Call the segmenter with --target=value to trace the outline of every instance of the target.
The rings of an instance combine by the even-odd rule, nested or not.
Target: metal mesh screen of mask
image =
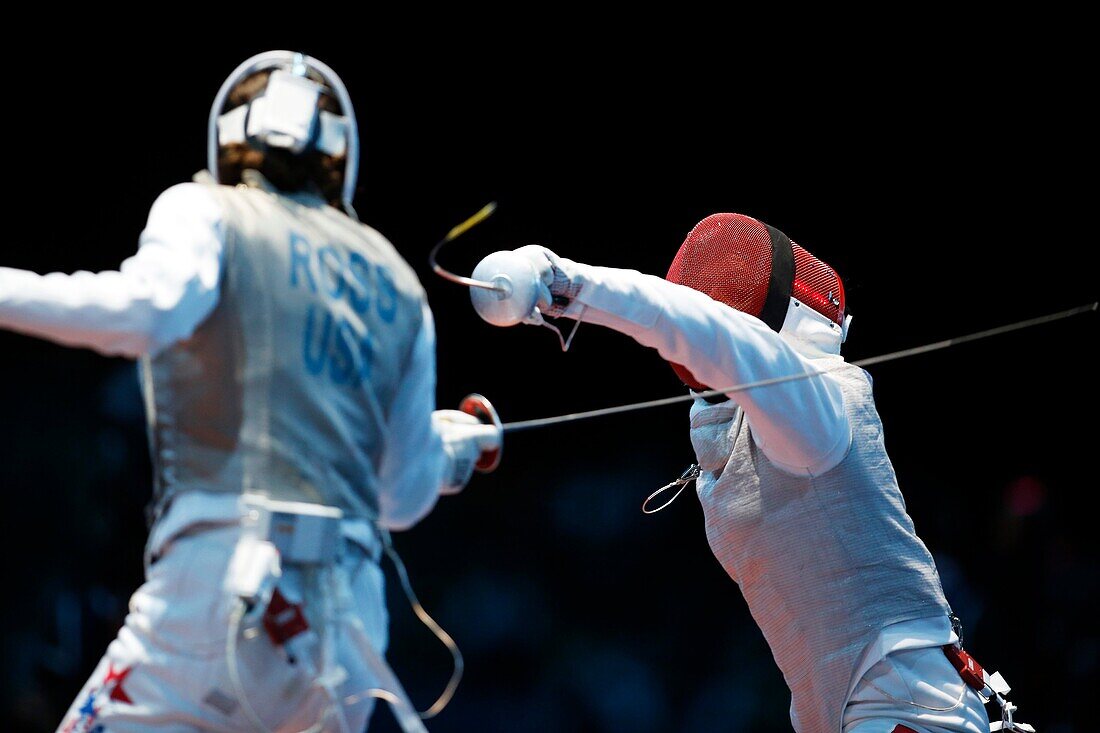
[[[842,282],[833,268],[823,262],[795,243],[792,243],[795,263],[795,274],[791,296],[843,327],[846,310],[845,295]]]
[[[693,228],[678,251],[666,276],[669,281],[690,287],[740,311],[759,317],[765,303],[771,271],[772,245],[768,231],[761,222],[743,215],[721,213],[706,217]]]
[[[775,331],[780,330],[790,297],[794,297],[842,326],[844,315],[844,292],[839,278],[830,267],[790,240],[782,232],[744,214],[718,213],[704,218],[689,233],[670,266],[666,279],[702,292],[715,300],[762,320]],[[683,383],[696,390],[707,389],[683,365],[671,364]]]
[[[713,299],[746,313],[759,317],[766,301],[772,270],[772,241],[765,224],[741,214],[719,213],[704,218],[688,234],[670,266],[666,279],[702,292]],[[684,366],[672,363],[672,368],[686,385],[698,391],[707,389]]]

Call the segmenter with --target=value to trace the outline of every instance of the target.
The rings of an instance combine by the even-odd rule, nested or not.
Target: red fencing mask
[[[715,300],[760,319],[774,331],[781,331],[792,297],[843,327],[845,317],[845,297],[841,280],[833,269],[793,242],[779,230],[742,214],[719,213],[708,216],[695,226],[682,244],[669,269],[666,279],[702,292]],[[686,385],[697,391],[706,390],[682,365],[671,364]]]

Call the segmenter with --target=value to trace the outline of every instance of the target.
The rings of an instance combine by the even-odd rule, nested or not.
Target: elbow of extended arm
[[[841,463],[849,452],[852,442],[852,430],[850,422],[846,414],[842,410],[832,423],[832,427],[822,435],[829,440],[822,440],[816,448],[816,456],[808,462],[807,469],[808,474],[812,476],[820,476],[831,470]]]
[[[392,531],[402,531],[410,529],[431,512],[439,498],[438,488],[426,489],[432,482],[432,476],[412,476],[409,486],[416,485],[417,491],[384,492],[379,501],[380,509],[379,522],[385,528]]]
[[[384,471],[384,476],[389,476],[385,481],[379,497],[380,521],[383,527],[395,531],[409,530],[431,512],[438,500],[446,463],[445,451],[437,436],[433,430],[426,440],[423,451],[415,458],[411,456],[394,475]]]
[[[759,437],[763,431],[753,433],[754,439],[762,452],[775,467],[791,475],[809,478],[823,475],[840,464],[848,453],[852,440],[850,425],[846,420],[832,429],[811,437],[804,435],[792,440],[776,439],[766,442]]]
[[[410,529],[428,514],[434,506],[436,497],[432,496],[432,500],[416,510],[412,510],[406,505],[396,506],[388,510],[384,506],[380,516],[380,523],[382,527],[390,531],[405,531]]]
[[[747,415],[755,442],[772,464],[790,474],[805,477],[820,476],[838,465],[847,455],[852,442],[852,427],[839,386],[827,379],[821,379],[813,398],[802,398],[777,411],[774,404],[769,411],[774,417],[770,419],[756,410],[746,410],[755,414]],[[814,403],[814,409],[806,409],[807,403]]]
[[[147,307],[131,309],[124,317],[117,318],[117,328],[113,329],[113,333],[105,332],[89,335],[88,340],[93,348],[101,353],[111,356],[121,356],[136,359],[146,355],[155,356],[177,341],[190,335],[190,329],[184,334],[176,323],[174,325],[171,311]]]
[[[210,315],[219,300],[216,286],[203,282],[198,278],[194,278],[175,289],[166,288],[161,292],[155,292],[134,301],[127,320],[127,330],[135,347],[140,350],[139,356],[144,354],[155,355],[175,343],[190,338],[203,321]]]

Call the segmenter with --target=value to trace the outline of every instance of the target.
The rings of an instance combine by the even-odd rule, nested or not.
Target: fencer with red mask
[[[964,650],[932,556],[914,530],[886,450],[869,374],[840,356],[849,325],[843,284],[835,271],[775,228],[741,214],[721,213],[704,218],[687,236],[664,279],[634,271],[581,264],[536,245],[488,256],[473,274],[501,287],[471,291],[479,314],[498,325],[543,322],[543,316],[564,317],[612,328],[661,353],[696,396],[690,412],[690,433],[698,464],[697,488],[711,550],[742,592],[791,691],[790,717],[795,731],[861,733],[984,733],[992,729],[983,705],[1004,679],[985,674]],[[535,309],[521,315],[515,310],[529,270],[533,270]],[[707,396],[706,391],[800,375],[805,376],[753,389]]]

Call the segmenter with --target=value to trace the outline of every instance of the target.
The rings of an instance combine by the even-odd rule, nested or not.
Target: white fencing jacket
[[[715,301],[700,292],[634,271],[591,266],[560,260],[576,296],[564,315],[616,329],[689,369],[698,380],[717,389],[782,376],[825,371],[821,375],[731,394],[731,401],[715,405],[698,398],[691,409],[692,440],[702,471],[697,486],[707,523],[708,538],[717,558],[741,588],[792,691],[791,720],[798,731],[840,730],[845,703],[866,671],[891,652],[950,643],[955,640],[933,559],[914,532],[881,442],[881,430],[866,374],[840,358],[841,328],[793,299],[783,328],[778,335],[757,319]]]
[[[47,339],[64,345],[90,348],[106,355],[153,358],[192,336],[219,305],[225,262],[226,231],[225,210],[211,186],[187,182],[166,190],[153,205],[136,254],[123,262],[118,271],[40,274],[0,267],[0,327]],[[384,450],[376,468],[381,525],[394,529],[408,528],[429,512],[438,497],[441,480],[447,472],[449,459],[431,420],[435,389],[434,327],[425,301],[420,329],[385,425]]]

